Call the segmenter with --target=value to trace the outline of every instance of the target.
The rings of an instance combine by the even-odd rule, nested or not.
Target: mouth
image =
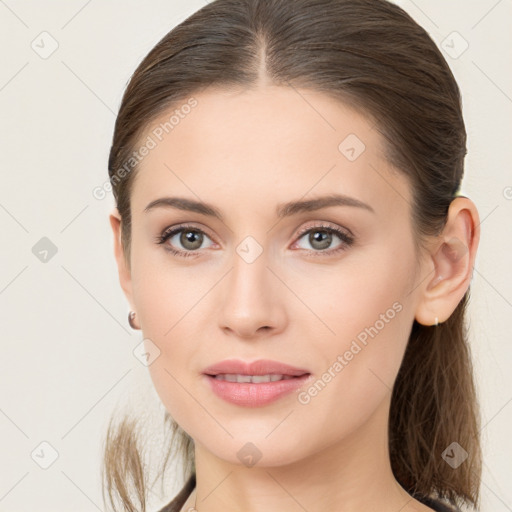
[[[259,407],[267,405],[299,389],[312,379],[312,374],[305,370],[274,361],[262,360],[251,363],[246,363],[239,360],[231,360],[219,363],[210,367],[203,372],[203,377],[210,390],[218,397],[231,404],[244,407]]]

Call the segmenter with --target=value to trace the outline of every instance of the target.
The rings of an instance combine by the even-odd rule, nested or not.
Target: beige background
[[[99,473],[102,435],[115,404],[133,402],[134,406],[149,395],[150,412],[159,409],[146,369],[131,352],[141,342],[141,333],[129,330],[126,318],[128,307],[117,280],[108,215],[114,203],[111,193],[97,200],[92,191],[108,182],[107,159],[116,114],[124,87],[139,61],[168,30],[206,3],[202,0],[102,1],[98,0],[36,1],[0,0],[0,131],[1,151],[0,226],[1,230],[0,293],[1,331],[0,372],[0,511],[66,511],[85,512],[103,510]],[[483,409],[485,461],[482,489],[483,512],[512,511],[512,443],[510,433],[512,414],[512,338],[509,320],[512,316],[512,278],[510,270],[512,247],[512,180],[511,163],[512,75],[510,66],[512,3],[508,0],[404,0],[399,2],[431,35],[444,52],[462,89],[469,144],[463,192],[476,202],[482,221],[482,237],[472,285],[471,320],[472,346]],[[33,253],[52,247],[44,263]],[[153,508],[168,499],[153,495]]]

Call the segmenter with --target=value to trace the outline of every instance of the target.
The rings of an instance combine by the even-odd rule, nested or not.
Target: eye
[[[201,248],[205,238],[209,239],[205,232],[198,228],[192,226],[182,225],[166,229],[161,235],[156,238],[156,243],[163,244],[169,239],[173,244],[167,244],[165,248],[175,255],[183,257],[188,257],[197,255],[197,251]],[[179,243],[183,249],[179,249]],[[178,249],[174,248],[178,245]]]
[[[306,227],[298,233],[298,241],[294,243],[293,248],[297,246],[313,255],[325,256],[334,254],[347,249],[354,243],[354,237],[338,228],[330,225],[319,225]],[[165,249],[169,251],[173,254],[180,257],[186,257],[197,256],[205,240],[210,238],[204,231],[194,226],[182,225],[168,228],[160,235],[156,239],[156,244],[164,244],[169,240],[173,243],[165,244]],[[298,245],[301,239],[305,239],[313,249],[304,248]],[[340,242],[333,248],[328,249],[332,244],[334,238],[338,238]],[[213,241],[208,247],[215,245]],[[178,248],[181,244],[182,249]]]
[[[298,235],[300,240],[305,239],[313,249],[311,249],[300,247],[315,255],[330,255],[348,249],[354,242],[354,237],[338,228],[330,225],[320,225],[318,226],[308,227],[300,231]],[[333,248],[330,248],[335,237],[341,242]],[[293,247],[295,247],[299,242],[296,242]]]

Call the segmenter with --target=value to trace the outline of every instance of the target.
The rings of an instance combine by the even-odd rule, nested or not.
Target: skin
[[[141,161],[132,194],[132,227],[131,268],[127,267],[120,241],[120,218],[116,208],[110,216],[120,283],[146,339],[150,339],[161,353],[149,367],[152,382],[168,412],[195,441],[197,487],[181,510],[195,506],[200,512],[223,511],[372,511],[387,512],[432,510],[409,496],[393,477],[389,461],[387,427],[391,392],[414,319],[427,326],[448,319],[469,286],[479,238],[479,220],[475,204],[462,196],[452,201],[445,230],[420,254],[416,253],[410,208],[411,192],[407,179],[384,160],[382,137],[367,118],[341,103],[318,92],[266,85],[250,91],[209,90],[195,96],[199,104]],[[308,404],[300,404],[294,392],[265,407],[239,407],[217,398],[203,381],[202,370],[215,362],[234,357],[250,361],[266,357],[306,369],[317,379],[348,349],[357,335],[373,324],[397,301],[402,308]],[[286,201],[316,198],[336,191],[370,204],[374,212],[352,206],[335,206],[278,219],[275,206]],[[186,251],[195,245],[180,243],[179,233],[161,246],[154,241],[166,228],[185,222],[207,233],[195,257],[177,257],[165,250],[165,245]],[[212,204],[222,212],[223,220],[170,207],[143,211],[150,202],[163,196],[179,196]],[[296,234],[304,227],[314,228],[326,224],[353,233],[355,243],[330,256],[326,254],[344,243],[334,233],[329,246]],[[355,161],[349,161],[337,146],[350,134],[355,134],[367,147]],[[235,250],[246,236],[254,237],[264,252],[249,264]],[[249,441],[262,453],[256,465],[247,468],[236,454]],[[169,119],[167,112],[154,125]]]

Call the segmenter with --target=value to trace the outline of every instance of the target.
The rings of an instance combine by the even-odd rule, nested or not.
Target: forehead
[[[347,104],[316,91],[285,87],[268,86],[257,89],[245,90],[231,90],[213,89],[205,91],[195,96],[196,106],[186,115],[164,137],[176,135],[181,138],[197,144],[206,149],[213,146],[223,150],[235,151],[242,147],[251,153],[246,154],[247,158],[253,154],[261,155],[267,150],[273,151],[275,157],[276,149],[292,146],[296,154],[303,148],[302,154],[316,147],[316,152],[329,153],[339,157],[339,143],[347,136],[351,134],[366,142],[367,150],[376,154],[382,150],[382,140],[375,129],[372,122],[354,108]],[[170,118],[167,112],[153,124],[157,127]]]
[[[217,196],[226,202],[234,192],[239,197],[284,200],[328,192],[350,193],[367,202],[375,201],[379,202],[408,196],[407,182],[393,171],[384,157],[383,139],[371,120],[347,104],[316,91],[273,86],[250,90],[234,90],[211,89],[192,96],[195,103],[186,100],[175,105],[154,121],[140,140],[142,144],[150,139],[153,147],[139,164],[131,204],[141,210],[146,205],[141,202],[153,199],[162,192],[162,187],[174,195]],[[195,104],[192,108],[181,108],[187,104]]]

